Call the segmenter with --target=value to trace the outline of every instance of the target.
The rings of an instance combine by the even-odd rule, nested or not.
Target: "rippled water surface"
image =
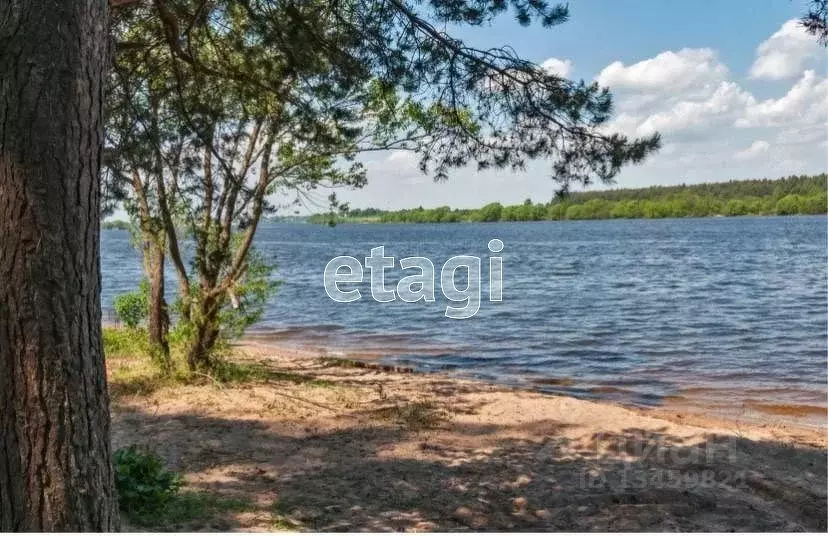
[[[513,383],[530,383],[545,389],[647,404],[692,390],[709,389],[720,396],[731,391],[764,400],[825,406],[827,342],[826,217],[796,217],[419,225],[341,225],[334,228],[303,224],[271,224],[261,228],[255,245],[276,264],[283,284],[252,336],[263,341],[323,348],[330,353],[370,358]],[[371,248],[384,245],[388,256],[428,256],[437,268],[437,303],[372,302],[368,282],[359,287],[364,298],[349,304],[334,303],[325,293],[322,276],[326,263],[337,255],[368,256]],[[445,318],[446,301],[440,294],[439,269],[449,257],[464,254],[483,258],[483,298],[479,313],[468,321]],[[110,308],[114,295],[134,287],[142,275],[138,257],[124,231],[103,231],[103,307]],[[487,302],[488,240],[495,238],[503,240],[503,302]],[[389,286],[404,274],[398,265],[388,273]]]

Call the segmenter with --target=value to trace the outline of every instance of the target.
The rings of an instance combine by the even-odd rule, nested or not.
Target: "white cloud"
[[[770,148],[770,144],[763,140],[756,140],[749,147],[734,154],[734,158],[738,160],[751,160],[762,154],[767,152]]]
[[[828,124],[823,122],[811,125],[787,127],[779,130],[774,141],[778,145],[805,145],[822,141],[828,142]]]
[[[773,98],[757,99],[751,90],[759,90],[761,82],[754,82],[749,86],[732,77],[729,70],[719,62],[717,54],[709,49],[686,49],[676,52],[665,52],[629,65],[616,61],[602,70],[596,81],[610,87],[616,97],[616,115],[607,129],[631,136],[645,136],[657,131],[663,135],[663,149],[642,166],[625,169],[619,177],[619,185],[692,180],[695,176],[715,180],[820,172],[826,168],[828,157],[825,150],[828,135],[828,80],[813,70],[805,70],[807,63],[799,64],[799,79]]]
[[[708,128],[722,123],[756,101],[754,98],[737,84],[732,82],[721,82],[712,95],[705,99],[689,100],[682,100],[650,115],[641,121],[636,128],[636,134],[642,136],[648,135],[656,132],[667,134],[698,128]]]
[[[571,60],[561,60],[553,57],[548,59],[541,63],[541,68],[550,73],[564,78],[568,77],[572,70],[573,64]]]
[[[603,69],[596,79],[599,84],[615,89],[627,89],[647,92],[683,89],[694,87],[703,87],[725,79],[728,73],[727,67],[720,63],[714,50],[708,48],[696,49],[685,48],[677,52],[665,51],[652,58],[627,66],[619,61],[614,62]]]
[[[796,77],[801,73],[807,59],[817,54],[820,48],[815,38],[806,32],[798,20],[794,19],[786,22],[768,39],[759,45],[757,49],[757,57],[750,69],[750,78],[776,80]]]
[[[656,132],[662,133],[666,139],[679,141],[706,135],[713,137],[728,127],[735,126],[741,128],[782,127],[789,129],[812,125],[823,125],[823,137],[828,119],[828,79],[820,77],[812,70],[803,71],[800,79],[781,97],[759,101],[737,82],[725,79],[713,84],[714,79],[728,72],[725,67],[712,62],[717,55],[707,49],[686,49],[678,53],[666,52],[619,70],[617,61],[604,69],[599,76],[599,81],[614,81],[629,89],[637,83],[640,88],[635,93],[621,92],[617,101],[617,115],[608,128],[632,136],[646,136]],[[671,84],[656,85],[665,75],[657,65],[678,76]],[[697,69],[689,68],[691,58],[697,59]],[[642,78],[634,81],[639,74]]]
[[[412,167],[416,165],[417,161],[417,157],[415,153],[411,151],[399,150],[392,150],[385,160],[389,163],[401,164],[404,166]]]
[[[793,123],[802,124],[813,124],[828,120],[828,80],[818,78],[814,71],[809,70],[804,73],[799,81],[783,96],[777,99],[768,99],[754,104],[746,109],[744,116],[738,119],[735,124],[739,127],[766,126],[785,126]]]
[[[817,41],[802,41],[797,30],[788,23],[758,47],[755,69],[760,76],[750,79],[737,78],[720,60],[717,52],[707,47],[669,51],[628,63],[612,62],[599,72],[596,81],[612,90],[615,98],[615,116],[605,129],[633,136],[645,136],[657,131],[663,135],[663,149],[639,166],[626,167],[618,177],[618,186],[629,187],[657,184],[672,184],[821,172],[828,168],[828,79],[809,55]],[[495,201],[517,203],[528,197],[537,200],[551,198],[557,185],[549,179],[549,163],[531,161],[526,172],[478,171],[472,167],[453,171],[449,181],[437,184],[417,170],[417,157],[404,151],[366,156],[370,182],[365,189],[342,196],[357,206],[379,206],[385,208],[446,205],[472,207]],[[549,58],[541,66],[562,76],[571,76],[574,62],[567,59]],[[771,69],[775,61],[783,61],[790,82],[767,83],[766,79],[782,75],[782,69]]]
[[[479,87],[484,90],[494,92],[500,92],[510,87],[514,87],[515,80],[526,79],[525,73],[513,72],[506,76],[502,73],[491,70],[488,75],[479,82]],[[571,73],[573,66],[573,61],[566,59],[564,60],[552,57],[540,63],[540,68],[549,73],[566,79]]]
[[[402,150],[395,150],[384,153],[377,153],[364,157],[363,162],[369,175],[370,180],[374,181],[390,179],[395,182],[400,181],[411,183],[415,183],[428,182],[430,178],[422,174],[419,168],[419,161],[418,157],[414,152]]]

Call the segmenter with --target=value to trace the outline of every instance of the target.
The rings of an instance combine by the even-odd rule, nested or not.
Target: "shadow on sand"
[[[334,531],[474,530],[661,531],[826,531],[826,455],[823,449],[711,435],[699,444],[684,444],[681,438],[657,432],[629,428],[618,434],[598,434],[578,439],[562,437],[563,425],[550,420],[514,427],[456,426],[447,421],[431,429],[417,430],[365,420],[362,424],[319,433],[310,428],[286,427],[274,421],[224,419],[190,413],[156,415],[134,408],[116,419],[116,443],[136,440],[152,447],[185,475],[193,488],[252,501],[251,513],[214,516],[167,529],[228,530],[261,526],[280,529],[273,519],[299,530]],[[490,436],[495,431],[499,439],[475,445],[475,436]],[[450,442],[444,432],[464,440]]]

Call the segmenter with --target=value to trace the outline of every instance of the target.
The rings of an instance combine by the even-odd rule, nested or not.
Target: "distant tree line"
[[[529,198],[521,204],[504,206],[500,203],[491,203],[477,209],[453,209],[447,206],[428,209],[422,208],[386,211],[373,208],[348,210],[333,220],[341,222],[426,223],[566,220],[630,218],[648,218],[767,215],[820,214],[828,213],[827,174],[810,176],[794,176],[778,179],[747,180],[700,184],[582,192],[576,192],[561,196],[545,203],[533,203]],[[317,223],[330,223],[331,214],[311,216],[311,221]]]
[[[131,227],[129,222],[122,220],[109,220],[101,223],[101,229],[106,230],[117,230],[130,231]]]

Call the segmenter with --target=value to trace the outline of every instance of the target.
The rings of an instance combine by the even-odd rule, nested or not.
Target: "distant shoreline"
[[[316,214],[308,218],[308,222],[322,224],[351,223],[439,223],[634,219],[651,219],[701,217],[815,215],[828,213],[828,174],[810,176],[794,176],[772,180],[764,179],[672,186],[655,186],[647,188],[576,192],[558,196],[547,202],[534,203],[530,198],[517,205],[506,205],[496,202],[474,209],[458,209],[447,206],[396,210],[382,210],[374,208],[352,209],[342,213]]]
[[[828,211],[821,213],[779,214],[750,214],[729,216],[720,214],[701,216],[673,216],[653,218],[642,217],[636,218],[606,218],[547,220],[507,221],[502,220],[487,222],[465,221],[441,222],[398,222],[382,221],[378,218],[339,219],[335,220],[335,225],[392,224],[404,225],[449,224],[461,225],[466,224],[541,223],[556,223],[594,221],[641,221],[664,220],[693,220],[716,219],[763,218],[793,217],[824,216],[828,215]],[[266,223],[297,223],[293,222],[271,221]],[[319,225],[323,222],[300,222]]]
[[[819,215],[828,214],[828,173],[810,176],[794,176],[772,180],[764,179],[643,188],[577,192],[557,197],[547,202],[534,203],[529,199],[518,205],[506,205],[496,202],[474,209],[458,209],[447,206],[396,210],[383,210],[375,208],[351,209],[344,212],[315,214],[306,216],[278,216],[263,219],[262,223],[304,223],[330,225],[343,224],[390,223],[474,223],[632,219],[711,218],[715,217]],[[131,224],[125,220],[113,219],[101,223],[102,229],[131,230]]]
[[[547,220],[513,221],[476,222],[468,221],[444,222],[385,222],[377,218],[348,218],[335,220],[335,225],[393,224],[412,225],[435,224],[476,224],[483,223],[487,224],[508,223],[533,223],[554,222],[559,223],[573,221],[606,221],[617,220],[628,221],[671,220],[695,220],[724,218],[728,219],[749,218],[766,218],[812,216],[828,216],[828,211],[823,213],[811,214],[788,214],[784,215],[772,214],[753,214],[733,216],[719,215],[652,218],[618,218],[570,220]],[[122,220],[106,221],[101,226],[101,230],[129,230],[129,224]],[[322,222],[312,222],[308,219],[302,220],[297,219],[285,220],[274,219],[264,221],[263,224],[290,223],[308,225],[320,225]]]

